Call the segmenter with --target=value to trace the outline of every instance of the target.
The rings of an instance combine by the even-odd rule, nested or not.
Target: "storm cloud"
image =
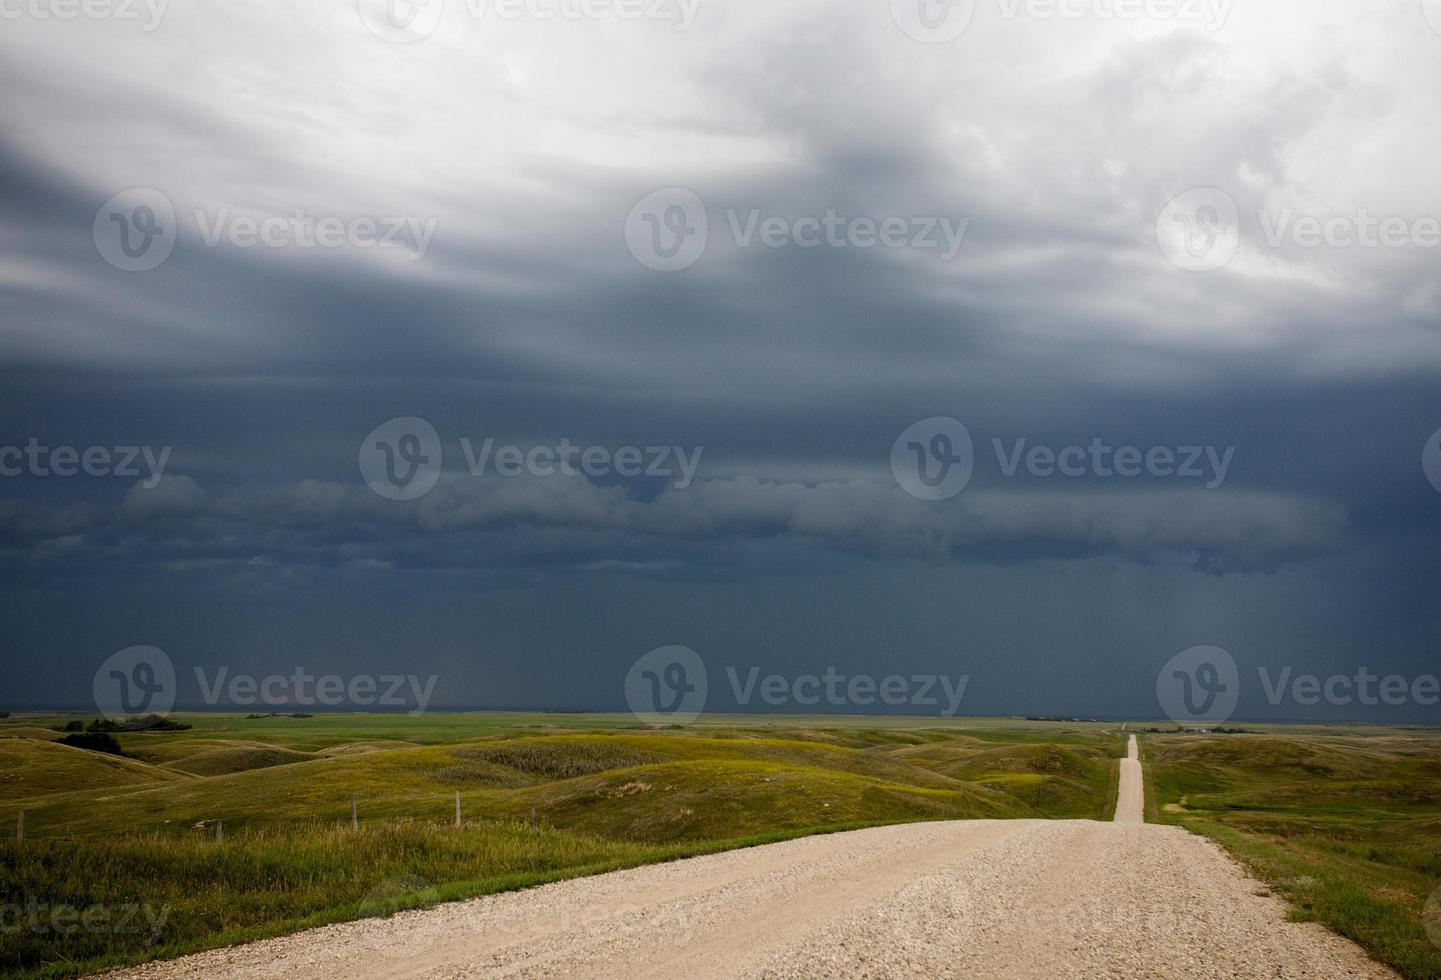
[[[627,666],[652,646],[683,642],[719,663],[790,669],[940,669],[962,657],[975,674],[966,710],[1154,716],[1156,670],[1182,648],[1215,642],[1249,664],[1414,673],[1436,662],[1441,489],[1428,481],[1422,454],[1441,425],[1441,239],[1435,165],[1441,145],[1441,17],[1426,4],[1231,3],[1220,22],[1104,14],[1111,6],[977,3],[963,32],[935,44],[913,38],[888,2],[659,4],[657,17],[515,15],[451,1],[425,38],[393,44],[355,2],[219,4],[175,0],[141,19],[47,17],[44,3],[17,7],[0,34],[0,446],[170,450],[163,475],[73,474],[0,455],[1,622],[13,705],[85,703],[96,664],[129,643],[155,643],[186,664],[357,666],[441,674],[434,704],[617,709]],[[648,473],[470,474],[459,440],[518,446],[677,447],[704,453],[689,485]],[[1229,454],[1223,480],[1006,463],[994,447],[1082,448],[1097,441],[1139,452],[1194,446]],[[896,476],[892,447],[913,422],[956,419],[974,440],[968,484],[943,500],[918,499]],[[367,435],[388,420],[413,416],[439,433],[433,488],[413,499],[386,499],[362,474]],[[171,252],[156,268],[127,272],[106,256],[107,203],[142,188],[173,209]],[[1195,190],[1235,204],[1235,255],[1207,272],[1167,257],[1168,207]],[[704,248],[672,272],[635,237],[705,224]],[[636,216],[655,194],[688,207]]]

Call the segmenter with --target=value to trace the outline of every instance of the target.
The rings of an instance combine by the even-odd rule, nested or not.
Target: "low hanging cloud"
[[[165,476],[154,488],[133,487],[118,508],[66,514],[10,503],[0,508],[6,538],[38,557],[73,552],[82,541],[99,548],[146,548],[188,560],[258,558],[305,564],[332,562],[339,553],[384,565],[422,540],[505,534],[520,529],[546,532],[532,541],[538,553],[605,551],[617,534],[629,541],[625,561],[610,566],[602,553],[581,564],[587,568],[661,575],[692,546],[740,541],[797,540],[874,556],[942,561],[1010,562],[1110,554],[1136,562],[1183,559],[1214,570],[1271,568],[1334,551],[1344,543],[1347,525],[1344,507],[1323,501],[1269,491],[974,491],[945,502],[915,501],[895,486],[863,481],[819,483],[767,482],[751,477],[701,481],[683,490],[670,488],[649,500],[638,499],[621,486],[602,487],[581,479],[531,476],[508,479],[447,478],[420,501],[397,502],[381,499],[365,488],[319,481],[211,497],[188,475]],[[440,550],[458,568],[484,563],[484,554]]]

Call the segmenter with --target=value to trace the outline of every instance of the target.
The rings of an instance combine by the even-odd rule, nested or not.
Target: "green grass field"
[[[1292,904],[1294,918],[1319,922],[1359,943],[1376,957],[1410,978],[1441,978],[1441,900],[1431,906],[1433,941],[1423,924],[1423,908],[1441,884],[1441,734],[1431,729],[1314,731],[1299,734],[1282,728],[1254,735],[1149,735],[1142,739],[1148,782],[1148,819],[1176,823],[1216,839]]]
[[[455,714],[249,718],[236,715],[181,715],[188,732],[119,733],[124,758],[57,744],[56,718],[11,718],[0,724],[0,826],[13,825],[24,810],[26,840],[0,842],[0,885],[7,917],[0,919],[0,969],[19,975],[64,976],[385,911],[786,837],[890,822],[948,818],[1104,817],[1113,803],[1115,759],[1125,751],[1121,735],[1100,724],[1023,723],[1000,719],[787,718],[717,717],[683,730],[640,728],[629,715]],[[71,922],[68,910],[91,910],[89,923]],[[351,830],[351,796],[356,798],[360,830]],[[465,823],[453,826],[457,791]]]
[[[0,720],[0,826],[12,827],[23,810],[27,839],[0,841],[0,971],[19,976],[66,976],[393,910],[789,837],[901,821],[956,818],[1111,817],[1124,738],[1116,725],[990,719],[714,716],[686,729],[640,728],[631,716],[441,713],[254,718],[217,714],[177,716],[194,727],[182,732],[119,733],[123,758],[58,744],[57,717]],[[1295,916],[1316,920],[1356,941],[1409,978],[1441,978],[1441,950],[1425,933],[1422,907],[1441,881],[1441,731],[1261,726],[1255,735],[1144,734],[1148,820],[1177,823],[1218,840],[1292,903]],[[360,829],[351,829],[351,796],[355,796]],[[453,826],[457,791],[465,822]]]

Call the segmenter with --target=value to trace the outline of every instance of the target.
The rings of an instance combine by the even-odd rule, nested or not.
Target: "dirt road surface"
[[[1214,845],[1175,827],[1125,822],[1013,820],[923,823],[825,835],[591,877],[376,919],[357,921],[126,971],[125,977],[354,978],[686,977],[690,980],[727,977],[1204,978],[1326,978],[1393,976],[1352,945],[1315,925],[1285,922],[1282,906]]]
[[[1128,737],[1127,757],[1120,761],[1120,769],[1118,799],[1113,820],[1120,823],[1142,823],[1144,819],[1144,797],[1142,771],[1138,752],[1137,737],[1133,734]]]

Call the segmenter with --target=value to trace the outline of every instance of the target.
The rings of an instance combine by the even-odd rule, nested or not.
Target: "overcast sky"
[[[0,707],[91,704],[97,667],[137,643],[164,649],[179,676],[176,703],[197,705],[213,672],[436,676],[431,705],[626,710],[628,670],[653,647],[685,645],[705,662],[712,711],[737,707],[732,672],[968,677],[961,712],[1162,717],[1170,659],[1196,646],[1222,647],[1237,664],[1237,717],[1441,721],[1413,684],[1441,667],[1441,2],[1131,0],[490,0],[133,3],[70,18],[57,0],[0,0],[0,649],[6,661]],[[1409,694],[1394,704],[1266,693],[1286,667],[1295,675],[1400,674]],[[751,698],[747,710],[806,710]],[[881,710],[854,697],[827,710]],[[915,699],[887,710],[935,712]]]

